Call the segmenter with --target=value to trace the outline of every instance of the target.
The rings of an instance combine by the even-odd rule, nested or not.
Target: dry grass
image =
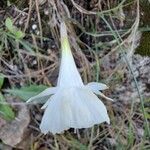
[[[146,116],[148,102],[141,101],[143,111],[141,111],[140,104],[128,98],[128,102],[121,101],[121,97],[117,97],[117,94],[113,92],[117,85],[124,85],[126,79],[124,76],[128,67],[131,72],[133,71],[132,65],[132,57],[134,53],[134,50],[138,43],[137,32],[139,24],[139,1],[129,2],[122,0],[121,2],[109,0],[105,1],[91,1],[90,5],[86,2],[82,1],[80,2],[72,0],[71,1],[45,0],[29,0],[29,6],[19,9],[16,5],[0,11],[0,15],[2,18],[2,24],[0,31],[1,38],[0,43],[4,45],[0,50],[0,70],[8,80],[5,88],[8,88],[8,84],[12,87],[20,87],[34,83],[48,85],[55,85],[58,74],[60,41],[59,28],[61,20],[65,21],[67,25],[69,34],[69,38],[75,59],[77,65],[84,81],[86,83],[90,81],[98,81],[102,80],[110,86],[110,90],[106,91],[107,95],[115,99],[115,102],[104,101],[108,109],[111,120],[111,125],[104,124],[95,126],[91,129],[78,130],[74,133],[75,131],[71,129],[63,134],[54,136],[50,134],[46,135],[41,134],[39,130],[39,125],[42,113],[40,106],[30,106],[31,114],[31,122],[29,126],[30,133],[29,137],[31,140],[26,146],[33,150],[46,149],[57,149],[63,150],[72,149],[77,150],[96,149],[105,150],[109,149],[122,150],[137,150],[145,150],[150,148],[150,144],[148,140],[148,130],[149,130],[147,117]],[[11,17],[14,21],[14,25],[22,29],[25,33],[25,38],[18,41],[13,37],[11,37],[5,28],[4,21],[7,17]],[[134,78],[134,71],[130,78]],[[36,28],[32,29],[35,24]]]

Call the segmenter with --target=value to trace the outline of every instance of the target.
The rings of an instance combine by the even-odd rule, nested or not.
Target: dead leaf
[[[6,121],[2,118],[0,118],[0,128],[6,124]]]
[[[21,105],[17,106],[15,106],[15,110],[16,109],[18,114],[16,118],[14,118],[16,119],[10,122],[7,122],[6,124],[1,127],[0,132],[0,138],[3,142],[4,143],[13,147],[22,141],[23,137],[24,137],[24,133],[27,128],[28,125],[30,121],[30,117],[29,112],[26,105],[23,102]]]

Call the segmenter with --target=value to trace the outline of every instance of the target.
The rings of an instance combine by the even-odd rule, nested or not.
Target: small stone
[[[45,8],[44,13],[45,15],[49,15],[49,11],[46,9]]]
[[[32,64],[35,65],[37,64],[37,61],[35,60],[33,60]]]
[[[33,30],[36,30],[37,29],[37,25],[35,24],[33,24],[32,27]]]

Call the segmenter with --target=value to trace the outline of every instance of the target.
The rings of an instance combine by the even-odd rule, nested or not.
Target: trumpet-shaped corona
[[[41,122],[40,127],[42,133],[46,134],[49,132],[54,133],[52,134],[60,133],[70,128],[80,129],[81,128],[87,128],[91,127],[96,124],[101,124],[99,123],[105,122],[110,123],[110,120],[108,116],[106,108],[99,98],[95,94],[103,94],[99,91],[107,89],[107,87],[105,84],[94,82],[89,83],[86,85],[84,85],[76,66],[71,51],[68,39],[66,26],[64,22],[62,22],[60,27],[61,43],[62,56],[57,85],[56,87],[51,87],[45,90],[36,96],[29,98],[28,102],[38,101],[37,102],[42,100],[45,103],[42,108],[45,109],[44,115]]]

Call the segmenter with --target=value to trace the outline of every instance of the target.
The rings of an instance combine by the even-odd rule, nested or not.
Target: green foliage
[[[11,107],[7,104],[5,104],[6,102],[4,97],[0,91],[0,116],[1,116],[6,120],[13,120],[15,117],[15,115]],[[0,76],[0,90],[4,82],[4,77],[1,73]]]
[[[147,0],[141,0],[140,2],[140,6],[141,10],[142,14],[141,12],[142,15],[140,19],[141,25],[139,25],[145,27],[146,26],[150,26],[150,10],[149,12],[150,6],[150,2]]]
[[[0,117],[1,115],[4,119],[9,121],[14,119],[15,118],[15,114],[10,106],[6,104],[0,104]],[[2,93],[0,93],[0,103],[5,103],[6,102],[4,96],[3,97]]]
[[[3,74],[0,74],[0,89],[1,89],[4,82],[4,78]]]
[[[150,118],[150,111],[149,106],[150,102],[150,98],[146,98],[145,100],[144,98],[145,111],[146,118],[149,120]],[[142,113],[141,109],[140,112],[141,113]]]
[[[75,150],[76,149],[83,150],[87,150],[88,149],[87,146],[79,142],[78,140],[74,139],[75,140],[71,141],[71,144],[74,149]]]
[[[31,97],[37,95],[38,94],[47,88],[47,86],[41,85],[28,85],[30,86],[22,87],[19,89],[15,89],[17,88],[6,90],[6,91],[15,96],[17,96],[23,100],[26,101]]]
[[[14,28],[12,20],[9,18],[7,18],[5,22],[5,25],[10,32],[13,32],[14,30]]]
[[[138,54],[142,55],[143,56],[150,56],[150,32],[144,32],[142,35],[141,39],[140,44],[137,48],[135,52]]]
[[[25,50],[26,50],[31,53],[34,54],[33,48],[34,50],[35,48],[36,47],[32,44],[31,44],[23,39],[25,37],[25,33],[23,32],[15,26],[13,24],[13,20],[10,18],[6,18],[4,26],[6,28],[0,28],[0,51],[10,48],[12,49],[10,50],[16,50],[18,51],[21,45]]]
[[[78,140],[73,137],[69,137],[72,139],[68,140],[68,141],[71,146],[72,146],[72,150],[87,150],[88,148],[88,146],[82,143]]]
[[[17,5],[15,6],[20,7],[23,8],[21,7],[26,8],[27,3],[28,5],[28,0],[7,0],[7,5],[9,6],[12,5]],[[6,1],[6,0],[5,0],[5,1]]]
[[[13,21],[9,18],[7,18],[5,22],[5,25],[8,30],[10,33],[11,34],[14,36],[15,36],[16,39],[21,39],[26,35],[24,33],[13,25]]]

